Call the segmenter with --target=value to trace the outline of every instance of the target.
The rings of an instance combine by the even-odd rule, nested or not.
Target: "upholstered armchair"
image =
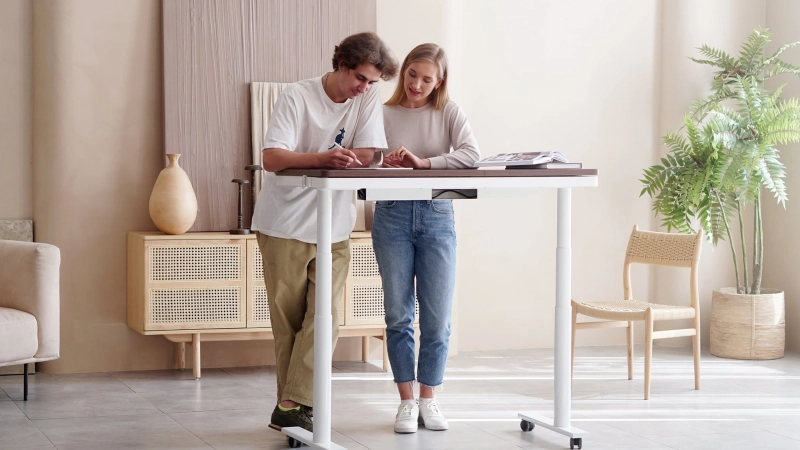
[[[24,364],[24,379],[23,398],[27,401],[28,381],[28,364],[32,363],[57,359],[60,351],[60,305],[59,286],[60,252],[59,248],[50,244],[0,240],[0,366]]]

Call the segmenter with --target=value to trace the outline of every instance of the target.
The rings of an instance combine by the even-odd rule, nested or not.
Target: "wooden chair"
[[[700,319],[698,285],[698,268],[702,242],[702,229],[696,234],[661,233],[638,230],[638,226],[634,226],[628,243],[623,272],[624,300],[596,302],[584,302],[572,301],[572,359],[574,368],[574,356],[576,329],[623,327],[627,328],[627,349],[628,379],[633,380],[633,321],[645,321],[645,372],[644,399],[649,400],[652,351],[653,340],[686,336],[693,336],[695,389],[700,389]],[[633,299],[630,276],[630,268],[633,263],[691,268],[689,287],[690,299],[690,306],[677,306],[651,303]],[[654,321],[671,320],[677,319],[693,319],[693,328],[653,331]],[[578,314],[605,320],[606,321],[577,323]]]

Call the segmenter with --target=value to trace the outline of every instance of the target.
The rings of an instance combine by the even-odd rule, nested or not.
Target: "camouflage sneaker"
[[[269,427],[279,431],[284,427],[300,427],[310,432],[313,432],[313,424],[312,422],[313,410],[307,406],[301,405],[299,409],[294,409],[286,411],[282,410],[276,405],[271,417],[271,421]]]

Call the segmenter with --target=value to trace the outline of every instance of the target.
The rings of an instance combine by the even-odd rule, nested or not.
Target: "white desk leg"
[[[571,189],[562,188],[558,190],[557,229],[556,294],[555,321],[555,350],[554,383],[555,387],[554,410],[554,425],[558,427],[569,427],[571,415],[571,385],[569,377],[570,369],[571,333]]]
[[[530,431],[534,425],[540,425],[556,432],[570,437],[570,448],[582,446],[582,439],[587,433],[571,426],[571,384],[570,380],[571,338],[571,188],[559,188],[557,204],[557,244],[556,281],[554,386],[555,390],[554,403],[554,420],[547,417],[522,413],[517,416],[522,419],[521,427],[525,431]]]
[[[312,448],[330,450],[343,448],[331,442],[331,373],[332,351],[332,316],[331,312],[332,280],[331,228],[332,220],[332,191],[327,189],[318,189],[317,194],[317,242],[316,265],[316,309],[315,313],[313,402],[314,416],[313,434],[299,427],[284,428],[281,430],[291,438],[306,444]]]

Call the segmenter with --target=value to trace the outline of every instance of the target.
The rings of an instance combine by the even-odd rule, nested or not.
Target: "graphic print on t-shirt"
[[[333,148],[337,145],[342,146],[342,142],[344,138],[345,130],[344,128],[340,128],[340,132],[335,138],[335,144],[328,147],[329,150]]]

